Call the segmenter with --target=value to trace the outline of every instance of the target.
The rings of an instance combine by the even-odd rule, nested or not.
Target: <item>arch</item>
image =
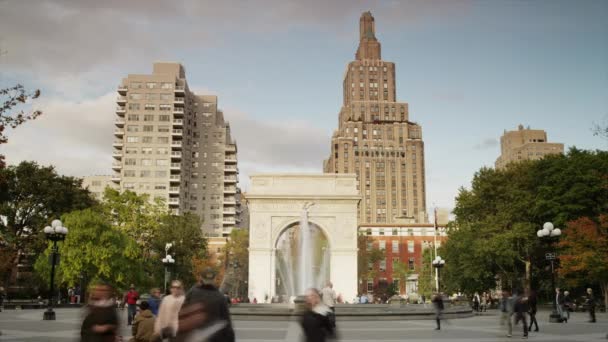
[[[272,236],[272,249],[276,249],[279,238],[286,230],[300,223],[300,219],[295,219],[295,218],[282,224],[284,226],[277,231],[276,236]],[[331,240],[333,237],[324,226],[319,223],[313,219],[309,218],[308,219],[309,224],[313,224],[319,228],[325,236],[328,242],[329,247],[331,250],[333,244]]]

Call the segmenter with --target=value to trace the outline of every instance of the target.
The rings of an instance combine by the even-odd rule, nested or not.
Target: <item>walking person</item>
[[[485,292],[484,291],[481,297],[480,311],[482,312],[486,312],[488,303],[487,302],[487,293]]]
[[[442,318],[442,316],[444,308],[444,304],[443,299],[441,293],[437,293],[432,297],[432,302],[434,306],[435,312],[436,325],[437,325],[435,330],[439,330],[441,329],[441,325],[440,321]]]
[[[564,321],[563,316],[564,318],[563,309],[563,302],[564,304],[563,296],[559,287],[554,290],[556,291],[555,298],[555,305],[558,315],[559,313],[560,321],[562,322]]]
[[[235,336],[230,317],[228,306],[224,296],[217,288],[214,284],[216,273],[212,268],[206,268],[200,276],[199,283],[195,286],[187,293],[180,311],[178,322],[178,333],[175,341],[195,341],[222,342],[235,342]]]
[[[587,296],[585,304],[587,307],[589,311],[590,323],[596,323],[596,317],[595,313],[596,305],[595,300],[592,289],[591,288],[587,288]]]
[[[148,301],[149,306],[151,313],[155,316],[159,315],[158,314],[159,309],[161,300],[160,295],[161,297],[161,292],[159,288],[152,288],[150,292],[151,297]]]
[[[306,305],[306,310],[303,314],[300,320],[300,324],[303,330],[305,336],[304,341],[309,342],[324,342],[336,336],[335,328],[330,319],[330,314],[332,313],[329,307],[322,302],[321,298],[321,294],[317,289],[311,288],[306,291],[306,297],[305,301]]]
[[[92,289],[86,311],[86,314],[81,326],[80,337],[81,335],[81,342],[115,342],[117,337],[118,321],[118,316],[116,312],[115,303],[112,297],[112,287],[106,284],[101,283],[94,286]]]
[[[537,308],[537,296],[535,291],[531,290],[528,297],[528,303],[530,319],[530,323],[528,329],[528,331],[532,331],[532,326],[535,325],[535,332],[539,331],[538,323],[536,318]]]
[[[501,317],[500,324],[504,326],[506,322],[508,328],[507,337],[512,337],[512,318],[514,307],[514,298],[510,294],[509,290],[503,290],[501,298],[499,304],[499,309],[501,312]]]
[[[146,301],[142,301],[139,306],[140,310],[138,314],[134,317],[132,328],[132,337],[128,342],[153,342],[154,330],[155,321],[153,313],[151,312],[149,303]]]
[[[336,324],[335,315],[335,306],[337,299],[335,290],[333,288],[333,284],[329,281],[328,281],[325,288],[322,289],[322,300],[325,305],[332,311],[329,317],[332,325],[335,329]]]
[[[527,298],[523,296],[522,291],[518,291],[518,294],[514,305],[515,321],[515,326],[522,320],[523,330],[523,339],[528,339],[528,329],[526,317],[526,313],[529,311],[528,308]]]
[[[572,310],[573,304],[572,300],[568,291],[564,291],[564,297],[563,299],[565,316],[566,324],[570,317],[570,311]]]
[[[170,290],[171,294],[166,296],[162,299],[156,321],[155,320],[154,332],[161,340],[166,339],[173,340],[177,334],[178,328],[178,322],[179,312],[183,304],[185,297],[182,283],[178,280],[172,281]]]
[[[478,313],[479,313],[480,307],[480,298],[478,292],[475,292],[473,298],[473,310]]]
[[[125,294],[123,301],[123,306],[126,305],[128,310],[127,315],[128,325],[131,325],[134,317],[136,313],[137,309],[136,304],[137,306],[137,300],[139,299],[139,295],[137,291],[135,289],[135,285],[131,284],[129,291]]]
[[[3,303],[5,299],[6,295],[4,288],[5,287],[0,286],[0,312],[2,312],[3,307]]]

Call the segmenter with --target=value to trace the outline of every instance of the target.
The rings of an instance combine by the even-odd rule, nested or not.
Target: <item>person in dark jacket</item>
[[[442,295],[441,293],[437,293],[432,297],[432,302],[434,306],[435,312],[435,317],[437,326],[435,330],[439,330],[441,329],[441,325],[440,320],[441,320],[444,308],[444,304],[443,300]]]
[[[175,341],[197,341],[202,340],[212,342],[235,342],[235,336],[230,317],[228,306],[224,295],[215,287],[214,282],[216,275],[215,271],[211,268],[207,268],[200,276],[199,284],[190,289],[186,296],[181,310],[179,315],[178,328],[178,335]]]
[[[153,342],[155,318],[153,314],[150,309],[149,303],[146,301],[142,301],[139,306],[140,310],[138,314],[135,317],[132,323],[132,334],[133,336],[129,342]]]
[[[587,307],[589,311],[590,320],[588,321],[591,323],[596,323],[596,317],[595,313],[596,305],[595,300],[592,289],[588,287],[587,292],[587,298],[585,304]]]
[[[118,318],[115,307],[115,303],[111,296],[112,288],[106,284],[97,284],[92,289],[86,315],[81,326],[81,342],[115,342],[118,325]]]
[[[158,316],[158,313],[160,305],[161,300],[160,295],[161,297],[161,292],[159,288],[152,288],[150,292],[150,297],[148,300],[149,309],[154,316]]]
[[[537,298],[535,290],[531,290],[528,297],[528,303],[530,319],[530,323],[528,329],[528,331],[532,331],[532,326],[535,325],[535,332],[539,332],[538,323],[536,319],[537,307]]]
[[[523,338],[526,339],[528,338],[528,328],[527,324],[526,313],[529,311],[528,308],[527,298],[523,296],[521,289],[517,295],[514,307],[515,317],[515,325],[517,325],[521,320],[523,324]]]
[[[306,291],[306,310],[303,314],[300,320],[300,324],[303,330],[306,342],[324,342],[331,338],[335,338],[335,329],[330,317],[332,313],[331,309],[321,302],[321,293],[317,289],[311,288]]]

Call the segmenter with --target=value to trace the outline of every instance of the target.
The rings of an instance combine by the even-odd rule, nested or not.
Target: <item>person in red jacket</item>
[[[124,305],[127,305],[128,311],[128,325],[131,325],[137,310],[137,300],[139,299],[139,295],[135,288],[134,284],[131,284],[130,289],[125,295],[124,298]]]

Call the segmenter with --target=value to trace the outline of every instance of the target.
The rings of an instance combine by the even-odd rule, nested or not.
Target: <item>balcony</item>
[[[117,106],[116,109],[116,114],[120,115],[118,116],[123,116],[126,112],[126,108],[123,106]]]
[[[116,129],[115,128],[114,135],[118,137],[122,137],[124,134],[124,130],[120,129]]]
[[[232,206],[236,205],[236,201],[235,197],[229,196],[231,197],[225,197],[223,203],[226,206]]]
[[[124,127],[125,123],[125,120],[120,118],[115,121],[115,125],[118,127]]]
[[[223,225],[235,225],[236,223],[237,222],[233,219],[224,218],[223,221]]]
[[[171,144],[172,149],[173,148],[180,149],[182,148],[182,142],[180,141],[173,141]]]
[[[112,157],[116,159],[121,159],[123,155],[122,151],[115,151],[112,153]]]
[[[179,183],[181,179],[181,176],[179,175],[170,175],[170,182],[177,182]]]
[[[181,168],[181,164],[179,163],[171,163],[170,167],[172,171],[173,170],[180,170]]]
[[[169,198],[168,202],[170,206],[171,205],[179,205],[179,198]]]
[[[116,174],[111,176],[111,181],[117,183],[118,183],[121,181],[121,177],[120,174]]]
[[[180,188],[178,187],[170,187],[169,190],[169,194],[179,194],[180,190]]]
[[[127,85],[122,85],[122,84],[118,86],[118,93],[122,95],[126,95],[126,94],[128,90],[128,89]]]
[[[181,85],[176,85],[175,88],[175,93],[182,94],[185,92],[185,86]]]
[[[237,183],[237,177],[233,176],[228,176],[224,177],[224,183]]]
[[[175,136],[181,136],[183,134],[183,130],[181,129],[173,129],[172,131],[172,135]]]
[[[180,151],[172,151],[171,153],[171,157],[174,159],[179,159],[177,158],[181,159],[182,157],[182,152]]]
[[[236,153],[237,151],[236,145],[230,144],[231,145],[226,145],[225,150],[227,152],[232,152]]]
[[[233,166],[225,165],[224,170],[225,173],[238,173],[238,168],[235,166]]]
[[[113,162],[112,165],[112,169],[116,171],[120,171],[122,168],[122,163],[120,162]]]
[[[236,215],[236,210],[224,209],[223,211],[223,215]]]
[[[173,125],[176,126],[183,126],[183,119],[174,119],[173,121]]]
[[[232,157],[226,156],[225,161],[226,164],[236,164],[237,162],[237,161],[236,157]]]
[[[122,105],[126,104],[127,100],[127,97],[125,96],[118,96],[117,99],[117,103],[120,105]]]
[[[225,187],[223,192],[225,193],[223,194],[236,194],[236,187]]]
[[[124,144],[122,140],[115,140],[113,143],[113,147],[120,149],[122,149],[123,145]]]
[[[185,103],[185,98],[183,97],[175,97],[174,100],[174,105],[177,106],[183,106]]]

